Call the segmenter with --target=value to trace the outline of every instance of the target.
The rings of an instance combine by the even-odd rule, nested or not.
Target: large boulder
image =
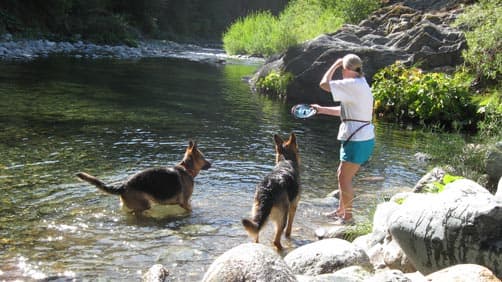
[[[327,239],[308,244],[291,251],[284,259],[287,265],[292,269],[295,274],[308,275],[312,276],[329,273],[332,273],[345,267],[357,265],[368,269],[372,269],[372,266],[367,255],[364,251],[348,241],[334,238],[335,239]]]
[[[466,48],[466,41],[462,32],[453,28],[449,25],[455,17],[455,13],[446,12],[431,14],[400,5],[392,5],[379,10],[358,25],[345,25],[334,34],[322,35],[312,40],[291,48],[284,53],[272,58],[259,69],[251,80],[251,84],[255,84],[258,79],[265,76],[272,70],[288,72],[292,74],[294,78],[288,86],[286,99],[291,102],[319,103],[326,104],[332,103],[331,97],[321,90],[318,85],[323,75],[336,59],[342,57],[348,53],[354,53],[360,56],[364,63],[364,70],[367,81],[371,83],[373,75],[380,69],[393,63],[398,60],[408,65],[418,64],[424,69],[428,70],[448,66],[455,66],[462,63],[461,51]]]
[[[211,265],[205,274],[202,280],[206,282],[215,281],[275,281],[279,282],[288,281],[296,281],[296,278],[284,261],[274,250],[261,244],[250,243],[240,245],[229,250],[217,258]]]
[[[501,280],[496,277],[490,270],[483,266],[472,264],[461,264],[452,266],[433,273],[426,276],[426,281],[435,282],[451,281],[460,282],[500,282]]]
[[[485,266],[494,272],[498,277],[502,277],[502,202],[483,187],[468,179],[461,179],[448,184],[443,192],[436,194],[422,195],[418,197],[410,197],[406,199],[399,209],[395,211],[389,219],[389,228],[393,239],[397,242],[416,268],[423,274],[428,274],[447,267],[458,264],[476,264]]]
[[[298,282],[335,282],[333,281],[342,282],[355,282],[366,281],[371,278],[373,274],[367,269],[363,267],[359,266],[350,266],[337,271],[333,273],[324,274],[313,276],[297,275]]]

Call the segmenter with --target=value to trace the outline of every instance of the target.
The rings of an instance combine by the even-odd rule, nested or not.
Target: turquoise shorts
[[[361,165],[367,161],[368,161],[373,151],[375,143],[375,139],[372,139],[364,141],[341,141],[342,143],[340,149],[340,160],[357,164]]]

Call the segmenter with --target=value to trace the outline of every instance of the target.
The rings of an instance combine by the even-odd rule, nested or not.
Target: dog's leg
[[[285,235],[285,236],[289,238],[291,235],[293,221],[295,216],[299,200],[298,198],[290,205],[289,210],[288,221],[286,230]]]
[[[275,229],[274,244],[278,250],[282,250],[282,246],[280,241],[284,229],[286,225],[288,213],[288,208],[286,207],[282,207],[284,208],[273,208],[272,211],[272,218],[274,219],[275,225]]]
[[[178,204],[183,208],[189,212],[193,211],[192,210],[191,203],[189,202],[185,202]]]
[[[186,211],[190,212],[192,211],[191,202],[190,198],[185,196],[182,192],[181,194],[178,195],[177,202],[179,205],[180,206],[186,210]]]
[[[126,193],[120,196],[121,198],[121,202],[130,210],[137,212],[141,212],[150,208],[151,206],[149,201],[145,195],[144,193],[133,191],[127,191]]]

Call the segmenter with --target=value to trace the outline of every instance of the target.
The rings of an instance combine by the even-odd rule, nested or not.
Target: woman
[[[327,215],[334,218],[336,224],[353,224],[352,205],[354,195],[352,184],[353,178],[360,168],[361,164],[367,161],[372,154],[375,142],[374,127],[371,122],[373,109],[373,97],[370,88],[363,75],[361,59],[357,55],[349,54],[339,59],[327,70],[320,82],[320,87],[324,90],[331,93],[334,100],[341,102],[340,106],[326,107],[315,104],[311,105],[316,109],[318,114],[336,116],[340,116],[341,122],[337,139],[341,141],[340,156],[340,163],[338,169],[338,183],[340,203],[337,209]],[[331,80],[338,67],[342,67],[342,80]]]

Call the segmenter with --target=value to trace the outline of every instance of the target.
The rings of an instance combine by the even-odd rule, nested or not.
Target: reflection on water
[[[252,93],[242,78],[251,74],[257,66],[242,64],[214,65],[171,59],[152,59],[136,61],[91,61],[63,58],[52,58],[26,63],[0,63],[0,187],[3,195],[0,200],[0,279],[35,279],[58,275],[86,279],[137,280],[152,264],[161,263],[170,269],[172,281],[200,280],[204,272],[216,257],[234,246],[250,241],[239,221],[250,214],[255,184],[274,166],[273,134],[279,133],[285,136],[293,131],[297,134],[302,163],[302,183],[304,191],[293,229],[292,240],[283,240],[286,251],[315,240],[313,230],[327,222],[320,214],[331,209],[335,201],[325,199],[325,195],[337,187],[336,172],[339,145],[336,139],[338,122],[336,118],[318,117],[308,120],[294,120],[289,113],[290,106]],[[78,181],[73,174],[84,170],[107,181],[117,181],[148,167],[174,165],[181,159],[189,139],[197,140],[200,148],[213,163],[213,167],[197,176],[192,202],[194,212],[161,218],[133,216],[121,211],[118,197],[105,195],[89,184]],[[377,144],[373,158],[362,170],[355,183],[356,197],[356,216],[363,220],[383,197],[413,186],[427,169],[412,158],[427,137],[415,132],[399,130],[388,124],[377,124]],[[262,244],[271,244],[273,232],[270,225],[261,239]]]

